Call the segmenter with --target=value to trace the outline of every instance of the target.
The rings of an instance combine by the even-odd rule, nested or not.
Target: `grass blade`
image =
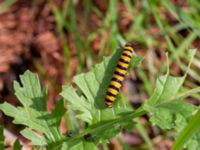
[[[199,130],[200,124],[200,111],[198,111],[192,118],[188,125],[184,128],[176,140],[172,147],[172,150],[180,150],[188,139],[195,133],[198,128]]]
[[[148,135],[147,131],[146,131],[144,126],[142,124],[138,118],[136,118],[135,121],[137,122],[136,127],[138,130],[140,134],[144,140],[147,144],[149,149],[154,150],[155,149],[153,145],[152,141]]]
[[[3,132],[3,128],[0,124],[0,149],[3,150],[4,150],[4,139]]]

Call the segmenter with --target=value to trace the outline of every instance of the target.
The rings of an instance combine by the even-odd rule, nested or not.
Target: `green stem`
[[[71,142],[73,142],[81,138],[85,135],[90,134],[88,133],[92,134],[100,130],[104,130],[105,128],[105,132],[107,128],[119,123],[141,116],[147,113],[147,111],[146,111],[141,108],[142,109],[139,109],[124,116],[124,115],[112,120],[109,120],[109,121],[102,124],[97,124],[92,126],[88,129],[85,130],[81,133],[79,133],[73,136],[74,137],[67,138],[69,137],[64,137],[64,138],[57,142],[55,143]],[[60,145],[58,144],[57,144],[56,147]],[[51,143],[47,144],[50,145],[51,145]]]

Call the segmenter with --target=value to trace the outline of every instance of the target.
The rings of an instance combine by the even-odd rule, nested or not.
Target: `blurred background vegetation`
[[[131,69],[124,83],[122,91],[128,98],[134,107],[140,106],[142,102],[150,96],[154,88],[157,76],[165,74],[167,69],[167,53],[168,55],[170,70],[171,74],[181,76],[185,73],[188,64],[189,56],[189,49],[193,48],[197,48],[197,52],[191,68],[184,84],[184,89],[189,89],[194,88],[200,85],[200,18],[200,2],[197,0],[130,0],[84,0],[0,0],[0,102],[7,101],[15,105],[19,104],[14,95],[12,85],[13,80],[18,80],[19,75],[28,69],[32,71],[37,72],[43,84],[47,84],[49,92],[48,99],[48,106],[49,112],[54,106],[55,101],[59,99],[58,95],[61,90],[61,86],[65,83],[72,82],[74,75],[83,72],[87,71],[103,59],[103,57],[109,55],[127,41],[133,41],[138,45],[135,49],[137,54],[145,57],[140,67]],[[117,138],[112,140],[110,145],[110,149],[144,149],[149,145],[155,145],[156,149],[169,149],[172,143],[173,132],[164,133],[157,128],[147,123],[148,115],[140,119],[145,128],[139,126],[129,132],[125,132]],[[6,129],[15,136],[20,136],[18,131],[24,127],[18,126],[14,126],[9,118],[0,113],[0,123],[4,125]],[[195,104],[199,104],[200,94],[195,94],[190,97],[187,100]],[[61,125],[64,131],[66,125]]]

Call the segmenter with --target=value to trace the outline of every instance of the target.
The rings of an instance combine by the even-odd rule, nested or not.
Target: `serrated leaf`
[[[24,128],[26,129],[23,129],[20,133],[25,137],[30,140],[33,145],[43,146],[47,144],[46,141],[45,137],[44,136],[39,134],[28,128]]]
[[[194,92],[198,92],[200,90],[197,88],[187,92],[183,91],[182,88],[181,88],[187,74],[191,65],[193,59],[196,52],[196,50],[190,50],[191,56],[189,64],[186,73],[183,77],[173,77],[168,74],[157,79],[156,85],[156,89],[154,90],[153,94],[148,101],[146,101],[143,108],[150,112],[151,114],[151,119],[150,119],[153,124],[155,124],[164,129],[172,129],[172,128],[178,131],[182,128],[184,127],[183,124],[187,124],[187,121],[190,117],[195,108],[195,106],[187,103],[182,100],[182,97]],[[182,121],[182,123],[181,124],[178,122]]]
[[[37,75],[34,74],[29,71],[27,71],[22,75],[20,75],[21,86],[19,82],[15,81],[14,82],[14,86],[15,94],[18,99],[24,107],[29,107],[34,108],[39,111],[46,111],[46,100],[47,92],[46,88],[42,89],[40,85],[40,83]]]
[[[72,87],[73,86],[67,85],[63,87],[63,90],[61,94],[63,97],[67,97],[71,107],[71,109],[76,110],[78,110],[79,114],[77,114],[78,119],[79,118],[83,118],[81,119],[86,122],[90,122],[90,121],[92,118],[90,111],[90,105],[85,99],[83,96],[81,97],[76,93]]]
[[[3,132],[3,128],[0,124],[0,149],[3,150],[4,150],[4,137]]]
[[[177,121],[181,119],[182,119],[182,122],[187,121],[185,120],[189,117],[187,116],[191,116],[192,112],[194,109],[193,105],[186,103],[182,100],[176,100],[178,101],[171,102],[168,104],[163,105],[155,108],[150,111],[152,115],[150,119],[150,121],[154,124],[158,125],[160,128],[165,129],[179,128],[184,124],[176,124]]]
[[[31,130],[35,130],[40,131],[44,134],[45,134],[46,140],[50,142],[55,141],[62,138],[62,135],[59,130],[59,123],[61,119],[61,118],[65,111],[64,109],[63,102],[58,102],[52,114],[49,114],[46,109],[46,102],[47,92],[46,88],[41,88],[39,80],[37,75],[34,74],[29,71],[27,71],[22,75],[20,75],[21,86],[19,82],[15,81],[14,84],[15,94],[21,103],[23,105],[19,107],[15,107],[6,102],[2,104],[0,104],[0,108],[5,114],[14,118],[13,122],[16,124],[22,124],[26,126]],[[32,140],[30,135],[29,137],[31,141]]]
[[[106,90],[109,84],[112,77],[112,75],[118,62],[118,60],[123,51],[119,50],[116,50],[112,56],[104,58],[103,62],[100,62],[102,63],[96,65],[90,72],[83,74],[78,75],[74,77],[74,82],[77,86],[79,91],[75,92],[74,89],[70,86],[68,85],[63,87],[61,94],[70,104],[70,106],[74,111],[78,111],[77,117],[82,120],[90,124],[94,124],[103,121],[112,119],[116,117],[118,113],[125,111],[126,112],[128,108],[128,106],[124,103],[120,101],[119,102],[119,96],[117,99],[114,104],[114,107],[110,109],[106,108],[104,99],[106,94]],[[142,60],[140,57],[134,56],[135,64],[137,64]]]
[[[157,104],[163,102],[165,100],[169,99],[171,97],[176,95],[180,89],[183,83],[185,78],[183,77],[174,77],[167,74],[166,75],[159,77],[156,82],[156,87],[153,93],[153,94],[147,102],[147,104]]]
[[[156,87],[153,93],[153,94],[148,101],[146,101],[144,105],[144,109],[150,112],[151,116],[150,121],[154,124],[158,125],[160,128],[165,129],[170,129],[175,128],[178,126],[175,124],[176,120],[179,120],[181,116],[182,117],[186,120],[188,116],[191,116],[194,109],[193,105],[186,103],[180,98],[177,99],[173,101],[167,101],[172,97],[174,97],[180,93],[182,85],[184,81],[185,77],[174,77],[167,74],[167,75],[158,78],[156,83]]]
[[[93,69],[87,73],[83,74],[83,73],[78,75],[74,77],[74,82],[77,87],[76,91],[69,85],[64,86],[61,94],[68,102],[69,106],[73,111],[77,112],[76,117],[83,121],[88,123],[89,125],[83,133],[90,133],[94,136],[101,139],[100,141],[104,139],[106,140],[114,136],[119,133],[120,129],[120,125],[126,125],[131,124],[130,119],[123,122],[119,122],[115,124],[115,121],[111,121],[118,117],[120,113],[124,112],[128,112],[133,109],[125,102],[120,100],[121,97],[118,95],[113,107],[114,108],[107,108],[105,105],[105,100],[104,100],[106,93],[107,88],[109,84],[116,66],[121,55],[123,51],[118,50],[113,53],[113,56],[105,57],[101,63],[96,65]],[[133,59],[133,64],[137,65],[142,59],[135,56],[136,58]],[[75,143],[73,146],[77,146]],[[78,134],[77,137],[80,138]]]

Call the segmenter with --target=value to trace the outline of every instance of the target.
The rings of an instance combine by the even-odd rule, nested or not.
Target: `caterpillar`
[[[111,108],[122,85],[122,83],[127,72],[128,67],[132,57],[134,51],[132,43],[126,43],[123,49],[123,51],[119,59],[118,63],[112,76],[112,78],[108,88],[107,89],[105,99],[105,103],[107,107]]]

